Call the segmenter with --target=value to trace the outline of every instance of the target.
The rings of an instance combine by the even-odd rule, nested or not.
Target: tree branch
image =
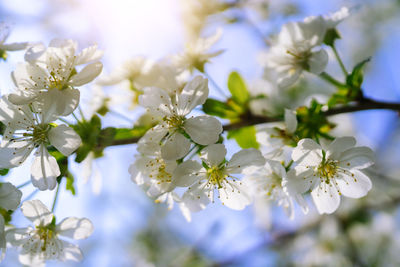
[[[342,106],[333,108],[323,112],[324,116],[331,116],[346,113],[350,113],[359,111],[370,110],[391,110],[395,111],[400,112],[400,103],[390,102],[381,102],[366,98],[362,98],[362,99],[355,103],[351,103],[347,105]],[[276,117],[271,117],[257,116],[249,113],[242,117],[241,121],[229,124],[223,126],[223,130],[226,131],[237,129],[244,127],[249,126],[265,123],[276,122],[282,121],[282,118]],[[140,137],[133,138],[129,138],[120,140],[116,140],[112,142],[109,146],[114,146],[132,144],[137,143]]]

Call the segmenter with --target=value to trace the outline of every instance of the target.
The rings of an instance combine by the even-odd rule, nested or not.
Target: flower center
[[[222,185],[226,179],[227,176],[229,176],[225,173],[223,167],[222,169],[216,166],[213,166],[213,167],[207,170],[207,174],[208,182],[218,187],[219,189],[223,187]]]
[[[318,175],[322,178],[325,178],[324,182],[328,184],[329,184],[331,179],[334,178],[337,173],[338,169],[338,161],[328,160],[326,161],[322,161],[320,165],[318,166],[317,171]]]
[[[163,121],[165,121],[170,128],[181,129],[185,121],[185,117],[183,116],[173,116],[167,117],[166,115],[163,119]]]
[[[55,232],[52,230],[48,228],[44,227],[38,227],[36,231],[36,232],[39,237],[42,242],[43,240],[43,244],[41,248],[42,251],[45,251],[48,243],[49,243],[49,241],[55,237]]]
[[[158,159],[153,160],[148,164],[145,166],[148,168],[152,168],[151,170],[151,174],[148,176],[151,178],[156,179],[158,180],[158,184],[166,182],[171,182],[171,180],[172,174],[167,171],[166,164],[162,159],[156,158]]]
[[[287,49],[286,53],[294,57],[294,64],[298,66],[303,69],[308,70],[309,68],[309,59],[311,55],[310,51],[299,52],[295,52],[288,50]]]
[[[49,129],[50,131],[50,126],[47,124],[43,125],[38,125],[34,126],[32,133],[24,133],[24,136],[32,136],[32,142],[34,142],[36,144],[46,143],[47,141],[47,136]]]

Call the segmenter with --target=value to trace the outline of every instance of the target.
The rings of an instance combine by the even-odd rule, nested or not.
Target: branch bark
[[[349,113],[368,110],[391,110],[395,111],[400,112],[400,103],[390,102],[385,102],[377,101],[370,99],[366,98],[362,98],[361,100],[355,103],[351,103],[347,105],[342,106],[333,108],[322,113],[326,116],[331,116],[345,113]],[[237,129],[248,126],[260,124],[265,123],[277,122],[282,121],[283,118],[258,116],[250,114],[247,114],[241,121],[234,123],[228,124],[223,126],[223,130],[226,131]],[[114,146],[132,144],[137,143],[140,138],[129,138],[120,140],[116,140],[108,146]]]

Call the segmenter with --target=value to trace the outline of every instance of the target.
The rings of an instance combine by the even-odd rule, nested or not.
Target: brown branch
[[[331,116],[346,113],[356,112],[360,111],[369,110],[391,110],[400,112],[400,103],[386,102],[381,102],[366,98],[363,98],[359,101],[351,104],[333,108],[322,113],[326,116]],[[276,117],[266,117],[253,115],[249,113],[245,116],[241,118],[241,121],[229,124],[223,126],[224,131],[239,129],[243,127],[265,123],[276,122],[282,121],[282,118]],[[129,138],[120,140],[116,140],[112,142],[109,146],[114,146],[132,144],[136,143],[140,138],[141,137]]]

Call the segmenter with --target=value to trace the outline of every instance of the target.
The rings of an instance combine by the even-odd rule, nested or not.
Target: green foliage
[[[79,163],[83,161],[87,156],[98,144],[98,140],[101,130],[101,122],[100,118],[95,114],[90,121],[86,121],[80,122],[76,125],[73,126],[74,130],[79,134],[82,140],[82,144],[81,145],[76,152],[76,157],[75,161]]]
[[[244,149],[247,148],[254,148],[258,149],[260,145],[259,144],[256,140],[256,130],[254,126],[250,126],[246,127],[243,127],[239,129],[231,130],[228,133],[227,138],[230,139],[235,139],[239,146]]]
[[[297,113],[298,125],[297,129],[295,133],[299,139],[308,138],[316,139],[317,141],[321,136],[328,139],[332,139],[334,138],[327,133],[336,126],[329,122],[322,109],[323,105],[319,103],[315,100],[312,100],[310,107],[301,107],[297,109]]]
[[[0,169],[0,176],[4,176],[8,174],[9,170],[10,169]]]
[[[362,95],[361,87],[363,82],[364,76],[364,70],[366,65],[371,59],[366,59],[355,66],[352,72],[347,76],[346,81],[346,87],[339,87],[336,93],[329,99],[328,103],[328,107],[332,107],[338,104],[346,104],[350,102],[354,101],[361,97]]]
[[[235,72],[231,72],[228,79],[228,88],[232,96],[233,101],[237,103],[238,104],[243,105],[245,106],[249,100],[250,96],[245,83],[239,73]]]
[[[364,60],[356,65],[351,73],[351,74],[348,75],[346,79],[346,84],[351,88],[360,90],[361,86],[363,82],[364,76],[364,70],[366,66],[366,65],[370,60],[370,58]]]
[[[235,102],[231,101],[227,103],[221,101],[209,98],[206,101],[203,105],[203,111],[207,114],[219,117],[224,119],[228,119],[232,121],[238,119],[240,114],[239,113],[237,109],[236,111],[236,105],[231,105]]]
[[[203,111],[207,114],[215,116],[232,121],[238,121],[242,115],[247,113],[248,109],[248,103],[250,99],[250,95],[248,91],[245,83],[242,77],[236,72],[231,72],[228,78],[228,88],[232,96],[225,102],[213,99],[207,99],[203,106]]]

